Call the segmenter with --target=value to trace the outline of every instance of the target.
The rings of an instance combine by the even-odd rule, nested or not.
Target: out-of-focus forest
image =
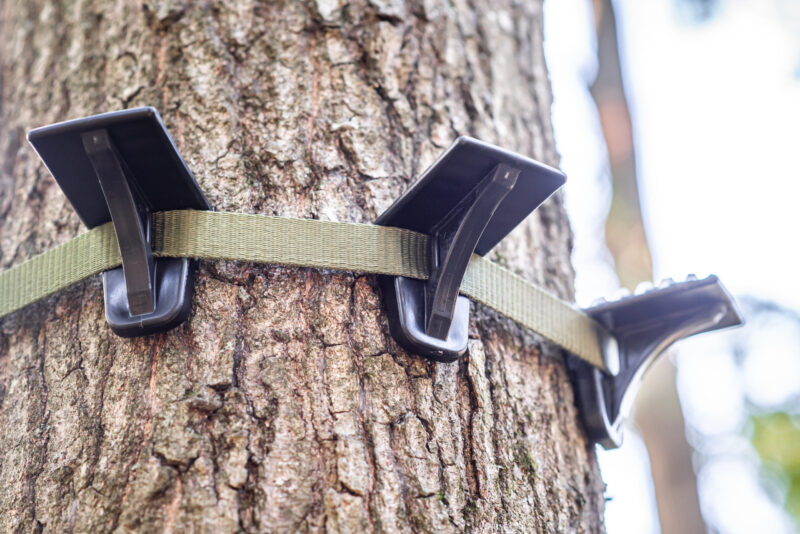
[[[632,0],[569,0],[556,7],[552,0],[546,6],[546,49],[554,90],[554,121],[559,149],[569,178],[566,200],[576,236],[575,260],[579,301],[634,289],[656,275],[685,276],[689,272],[667,272],[675,254],[693,258],[691,240],[702,233],[714,268],[735,295],[748,324],[742,329],[685,343],[653,367],[641,388],[628,434],[631,442],[618,451],[599,452],[609,495],[607,525],[610,533],[631,532],[791,532],[800,530],[800,311],[800,289],[776,275],[775,267],[800,266],[793,241],[754,257],[759,235],[792,234],[793,228],[771,228],[769,210],[782,210],[781,195],[790,195],[800,167],[781,141],[800,109],[791,105],[772,110],[763,103],[780,95],[800,95],[800,0],[660,0],[638,4]],[[654,169],[658,150],[667,154],[689,186],[670,198],[653,197],[673,175]],[[739,65],[738,78],[751,81],[727,90],[743,96],[725,108],[708,88],[725,82],[726,71]],[[734,128],[744,146],[772,146],[770,153],[750,156],[715,140]],[[740,232],[719,205],[728,203],[731,213],[742,198],[741,217],[751,217],[752,234]],[[775,205],[760,205],[763,177],[748,172],[748,159],[767,176],[772,163],[775,189],[763,197]],[[652,481],[651,492],[634,487],[636,469],[645,470]],[[662,117],[678,116],[679,137],[657,134],[671,127]],[[725,43],[745,39],[750,45],[745,54]],[[690,146],[683,140],[699,130],[707,134]],[[693,163],[717,158],[719,171]],[[635,519],[649,503],[656,518]],[[672,218],[653,215],[671,201]],[[681,226],[683,219],[696,219],[696,227]],[[742,159],[740,171],[724,162]],[[766,77],[750,64],[772,69]],[[742,264],[731,266],[737,257],[733,245],[738,246]],[[704,66],[694,68],[694,58],[707,58]],[[584,41],[577,37],[583,29],[592,35]],[[791,213],[782,213],[783,220],[796,221]],[[658,75],[666,80],[656,92]],[[734,272],[730,283],[724,272]],[[758,281],[748,286],[747,276]]]

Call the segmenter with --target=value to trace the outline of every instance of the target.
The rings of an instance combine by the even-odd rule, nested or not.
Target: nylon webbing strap
[[[153,251],[156,256],[233,260],[401,276],[420,279],[428,278],[428,236],[408,230],[372,225],[205,211],[173,211],[153,214]],[[543,336],[597,367],[604,368],[598,337],[603,327],[579,310],[500,266],[475,254],[470,263],[460,292]],[[8,314],[94,274],[119,266],[121,262],[113,229],[110,223],[91,230],[62,245],[33,258],[0,274],[0,317]]]
[[[421,279],[428,278],[428,240],[426,235],[402,229],[361,224],[206,211],[173,211],[154,214],[152,219],[154,232],[153,246],[154,254],[162,256],[246,261],[370,273],[398,275]]]
[[[0,317],[7,315],[90,276],[121,265],[121,260],[114,229],[110,222],[78,236],[66,243],[34,257],[21,264],[0,273]]]

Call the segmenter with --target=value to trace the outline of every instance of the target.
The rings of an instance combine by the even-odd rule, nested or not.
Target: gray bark
[[[584,440],[560,349],[474,305],[469,354],[454,364],[434,364],[405,353],[391,340],[374,276],[223,262],[200,262],[192,319],[171,333],[129,340],[115,337],[104,324],[101,282],[97,276],[0,322],[0,529],[4,532],[253,532],[602,531],[603,489],[592,448]],[[27,129],[62,120],[138,105],[155,105],[215,209],[345,221],[372,222],[458,134],[469,134],[556,165],[550,117],[550,90],[542,54],[541,3],[504,0],[393,0],[256,2],[252,0],[110,2],[25,0],[0,4],[0,262],[5,269],[84,231],[77,217],[24,138]],[[559,197],[542,207],[495,251],[494,259],[566,298],[571,297],[570,231]]]

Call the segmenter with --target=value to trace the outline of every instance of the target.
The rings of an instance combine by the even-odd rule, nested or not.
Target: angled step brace
[[[192,284],[195,263],[192,259],[172,258],[153,259],[150,240],[150,216],[151,212],[178,209],[210,210],[209,205],[179,153],[155,109],[148,107],[101,114],[34,129],[27,134],[29,140],[85,224],[90,228],[113,221],[123,266],[103,273],[106,318],[113,331],[123,337],[141,336],[171,329],[184,321],[191,310]]]
[[[377,224],[405,228],[429,235],[432,263],[428,282],[408,278],[384,276],[380,278],[392,335],[407,350],[438,361],[453,361],[465,352],[468,338],[469,300],[458,295],[472,253],[484,255],[565,182],[565,176],[559,171],[519,155],[468,137],[459,137],[420,178],[415,184],[378,218]]]
[[[676,342],[686,337],[742,324],[743,320],[734,300],[715,275],[699,280],[691,276],[685,281],[676,283],[668,281],[644,293],[591,307],[584,311],[601,323],[612,333],[614,341],[604,345],[607,355],[606,364],[611,374],[607,374],[575,357],[569,358],[578,404],[590,440],[601,444],[606,450],[620,447],[622,440],[622,424],[629,414],[644,374],[663,352]]]

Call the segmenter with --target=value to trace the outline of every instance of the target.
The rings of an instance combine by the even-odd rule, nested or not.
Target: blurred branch
[[[706,532],[706,526],[700,510],[696,478],[692,461],[692,449],[686,440],[685,423],[677,393],[675,368],[670,358],[665,356],[656,362],[645,377],[636,400],[634,416],[635,424],[647,447],[655,490],[662,534],[685,534]]]
[[[642,220],[636,172],[636,164],[630,116],[624,89],[619,57],[616,21],[610,0],[594,0],[594,6],[598,46],[598,74],[590,89],[598,110],[605,140],[608,148],[613,192],[612,203],[606,224],[606,236],[607,244],[615,262],[617,273],[623,286],[632,289],[640,282],[652,280],[652,263]]]
[[[615,262],[616,271],[622,285],[632,290],[639,282],[652,280],[652,262],[642,219],[636,171],[636,161],[630,114],[622,78],[615,16],[610,0],[593,0],[598,46],[598,75],[589,89],[597,107],[608,151],[613,193],[612,202],[606,223],[606,242]],[[662,533],[703,533],[706,529],[700,510],[695,477],[691,460],[692,451],[685,439],[684,423],[675,386],[675,370],[668,358],[663,358],[650,371],[636,403],[636,422],[648,449]]]

